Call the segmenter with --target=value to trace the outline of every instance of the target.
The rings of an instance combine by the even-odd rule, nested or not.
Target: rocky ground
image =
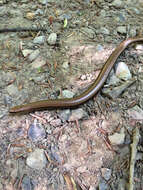
[[[10,32],[0,32],[0,39],[0,140],[1,144],[0,149],[0,189],[3,190],[73,190],[115,190],[127,189],[143,190],[143,168],[142,164],[143,156],[143,143],[142,139],[143,131],[143,43],[136,43],[125,50],[118,60],[103,88],[95,97],[84,104],[74,109],[59,109],[36,111],[31,113],[13,114],[9,114],[9,108],[13,106],[39,100],[60,98],[65,97],[69,98],[81,93],[95,80],[105,62],[111,53],[121,41],[129,37],[133,37],[137,35],[142,35],[143,5],[142,0],[128,0],[124,1],[118,0],[77,0],[73,1],[65,0],[0,0],[0,30],[4,28],[32,28],[28,31]],[[32,31],[33,28],[40,28],[40,31]]]

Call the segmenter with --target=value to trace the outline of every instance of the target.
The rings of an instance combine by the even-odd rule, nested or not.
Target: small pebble
[[[86,80],[87,78],[87,76],[85,75],[83,75],[79,78],[82,80]]]
[[[117,28],[117,32],[118,32],[122,34],[126,34],[127,32],[126,26],[118,26]]]
[[[62,93],[63,97],[66,98],[73,98],[74,95],[76,95],[72,92],[68,90],[63,90]]]
[[[111,135],[108,137],[112,145],[119,145],[124,143],[125,137],[124,128],[122,128],[120,132],[121,133],[115,133],[112,135]]]
[[[43,5],[46,5],[47,4],[49,0],[39,0],[37,1]]]
[[[128,80],[132,78],[132,76],[128,67],[124,62],[119,62],[117,67],[116,70],[116,76],[121,79],[124,80]]]
[[[46,167],[47,161],[46,157],[45,156],[44,151],[45,150],[41,149],[38,148],[33,151],[35,152],[31,152],[27,158],[26,160],[26,164],[30,167],[34,169],[40,170]]]
[[[53,45],[55,45],[57,40],[57,34],[55,33],[51,33],[48,38],[48,44]]]
[[[70,109],[65,109],[59,112],[59,117],[60,117],[62,121],[68,121],[69,119],[70,113],[71,113]]]
[[[39,141],[45,138],[46,134],[45,130],[41,124],[36,122],[36,121],[32,124],[31,124],[28,130],[28,137],[33,141]]]
[[[45,40],[45,36],[38,36],[34,38],[33,43],[36,44],[41,44],[39,45],[44,44]]]
[[[34,51],[30,49],[23,49],[22,52],[23,56],[26,57],[32,53]]]
[[[86,115],[87,117],[87,113],[81,108],[75,110],[73,110],[71,116],[70,115],[69,121],[73,121],[81,119],[85,117]]]
[[[102,89],[102,93],[106,96],[112,98],[110,99],[115,99],[119,97],[124,91],[136,81],[135,79],[131,80],[125,82],[119,86],[112,88],[104,88]]]
[[[109,85],[109,86],[118,84],[120,80],[121,79],[117,78],[115,74],[111,75],[111,76],[107,81],[107,85]],[[106,85],[105,86],[106,88]]]
[[[65,61],[62,65],[62,66],[64,69],[68,69],[69,67],[69,61]]]
[[[124,4],[123,1],[119,0],[115,0],[112,2],[112,6],[116,7],[117,8],[122,8]]]
[[[29,12],[26,14],[26,18],[29,20],[33,20],[35,17],[35,13]]]
[[[142,52],[143,48],[143,45],[139,44],[137,44],[135,48],[137,50],[141,50]]]

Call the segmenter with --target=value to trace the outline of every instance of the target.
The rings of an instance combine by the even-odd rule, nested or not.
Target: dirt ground
[[[115,66],[103,87],[96,96],[85,103],[73,109],[55,109],[38,111],[27,113],[22,113],[10,114],[9,109],[14,106],[40,100],[63,98],[63,97],[70,98],[82,93],[87,87],[93,83],[107,59],[119,43],[129,37],[133,37],[139,35],[143,35],[143,0],[96,0],[20,0],[0,0],[0,118],[0,190],[97,190],[143,190],[143,127],[143,43],[136,43],[127,48],[118,59]],[[9,32],[1,31],[3,28],[29,28],[29,31]],[[122,73],[127,79],[117,77],[117,71],[124,61],[126,71]],[[32,28],[38,28],[40,31],[33,31]]]

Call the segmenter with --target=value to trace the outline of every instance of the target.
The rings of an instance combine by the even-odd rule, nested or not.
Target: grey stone
[[[124,80],[128,80],[132,78],[131,72],[130,71],[127,65],[123,62],[119,62],[117,67],[116,70],[116,76],[120,79]]]
[[[46,5],[48,2],[48,0],[38,0],[40,4],[41,3],[42,5]]]
[[[73,110],[71,115],[69,119],[69,121],[73,121],[81,119],[86,116],[87,116],[87,114],[83,109],[79,108],[80,109]]]
[[[125,90],[127,88],[133,84],[136,80],[137,79],[132,79],[130,80],[125,82],[119,86],[115,87],[111,89],[108,88],[104,88],[102,89],[102,93],[108,97],[112,98],[110,99],[115,99],[121,95]]]
[[[26,164],[30,167],[34,169],[40,170],[44,168],[45,166],[46,168],[47,160],[45,156],[44,151],[43,149],[38,149],[38,148],[33,151],[35,152],[31,152],[27,158],[26,160]]]
[[[40,52],[37,48],[37,50],[35,50],[30,54],[28,58],[31,63],[33,61],[39,56]]]
[[[34,38],[33,43],[37,44],[41,44],[39,45],[44,44],[45,40],[45,36],[38,36]]]
[[[112,2],[112,6],[116,7],[117,8],[122,8],[124,4],[124,2],[120,0],[115,0]]]
[[[112,135],[108,136],[109,140],[110,140],[111,144],[115,145],[119,145],[124,143],[125,137],[124,128],[122,128],[120,132],[121,133],[115,133]]]
[[[71,112],[70,109],[66,109],[61,111],[60,110],[59,116],[60,114],[60,118],[63,120],[61,121],[67,121],[69,118]]]
[[[22,52],[23,56],[26,57],[32,53],[34,51],[30,49],[23,49]]]
[[[126,31],[126,26],[118,26],[117,28],[117,32],[121,33],[122,34],[126,34],[127,30]]]
[[[33,141],[35,141],[33,142],[39,141],[45,138],[46,134],[44,127],[39,123],[36,122],[36,121],[32,124],[31,124],[28,130],[28,137]]]
[[[62,94],[65,98],[72,98],[75,94],[72,92],[68,90],[64,90],[63,89]]]
[[[48,44],[53,45],[57,44],[56,43],[57,38],[57,34],[55,33],[51,33],[48,38]]]

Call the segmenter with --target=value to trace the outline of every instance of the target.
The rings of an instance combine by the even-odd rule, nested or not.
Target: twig
[[[133,179],[134,175],[134,167],[136,159],[137,150],[137,146],[139,141],[140,136],[138,127],[136,127],[133,132],[133,143],[131,145],[131,155],[130,166],[129,181],[129,190],[133,190],[134,188],[134,177]]]

